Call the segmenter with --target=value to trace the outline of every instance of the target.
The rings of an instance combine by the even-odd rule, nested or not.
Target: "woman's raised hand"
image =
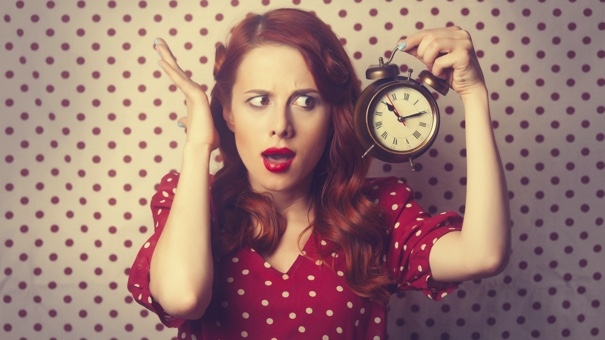
[[[434,75],[447,81],[451,88],[462,96],[470,92],[478,87],[485,88],[485,82],[474,48],[470,34],[466,31],[456,26],[452,26],[447,28],[429,29],[421,31],[401,40],[400,42],[406,42],[406,46],[403,50],[422,61]]]
[[[187,116],[180,118],[179,123],[183,125],[187,132],[187,142],[191,142],[200,145],[209,145],[212,151],[219,146],[219,138],[214,126],[209,104],[208,98],[200,86],[189,78],[177,63],[175,58],[166,42],[162,38],[157,38],[154,43],[154,48],[159,54],[161,58],[158,62],[166,74],[181,91],[184,95],[187,109]]]

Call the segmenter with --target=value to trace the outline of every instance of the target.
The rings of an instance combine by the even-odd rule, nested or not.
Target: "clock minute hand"
[[[422,111],[411,114],[405,116],[401,116],[401,118],[408,118],[420,115],[427,113],[427,111],[425,110],[423,111]]]

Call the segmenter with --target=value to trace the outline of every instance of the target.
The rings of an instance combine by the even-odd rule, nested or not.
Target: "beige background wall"
[[[508,269],[499,276],[479,282],[465,282],[454,295],[437,304],[414,292],[393,298],[388,326],[391,339],[595,339],[605,337],[603,288],[605,228],[603,224],[605,179],[603,39],[605,6],[602,0],[544,1],[383,1],[355,0],[232,1],[40,1],[2,0],[0,25],[0,339],[169,339],[177,332],[163,328],[155,317],[132,301],[125,287],[128,269],[137,250],[152,230],[148,204],[155,185],[166,171],[179,168],[183,131],[176,126],[176,118],[184,113],[181,96],[159,71],[152,45],[156,35],[167,39],[182,64],[203,86],[212,87],[211,72],[215,42],[224,40],[228,29],[250,11],[261,12],[274,7],[291,6],[314,11],[334,28],[355,62],[359,74],[394,47],[398,38],[424,28],[454,24],[471,31],[491,92],[494,124],[508,179],[513,222],[513,255]],[[410,181],[423,205],[432,212],[463,209],[465,193],[464,116],[455,92],[438,100],[444,115],[440,135],[431,152],[418,160],[421,170],[411,174],[407,165],[374,164],[372,176],[397,175]],[[421,66],[409,56],[397,54],[394,62],[420,70]]]

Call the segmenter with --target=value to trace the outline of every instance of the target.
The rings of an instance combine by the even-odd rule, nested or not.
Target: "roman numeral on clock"
[[[421,133],[417,131],[416,130],[413,134],[413,136],[417,139],[419,139],[421,137]]]

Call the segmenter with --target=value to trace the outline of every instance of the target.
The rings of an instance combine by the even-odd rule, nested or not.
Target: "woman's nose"
[[[292,125],[291,118],[291,112],[287,108],[280,110],[275,110],[277,111],[274,116],[270,119],[274,120],[271,124],[272,127],[270,131],[270,136],[276,136],[280,138],[291,138],[294,134],[294,129]]]

